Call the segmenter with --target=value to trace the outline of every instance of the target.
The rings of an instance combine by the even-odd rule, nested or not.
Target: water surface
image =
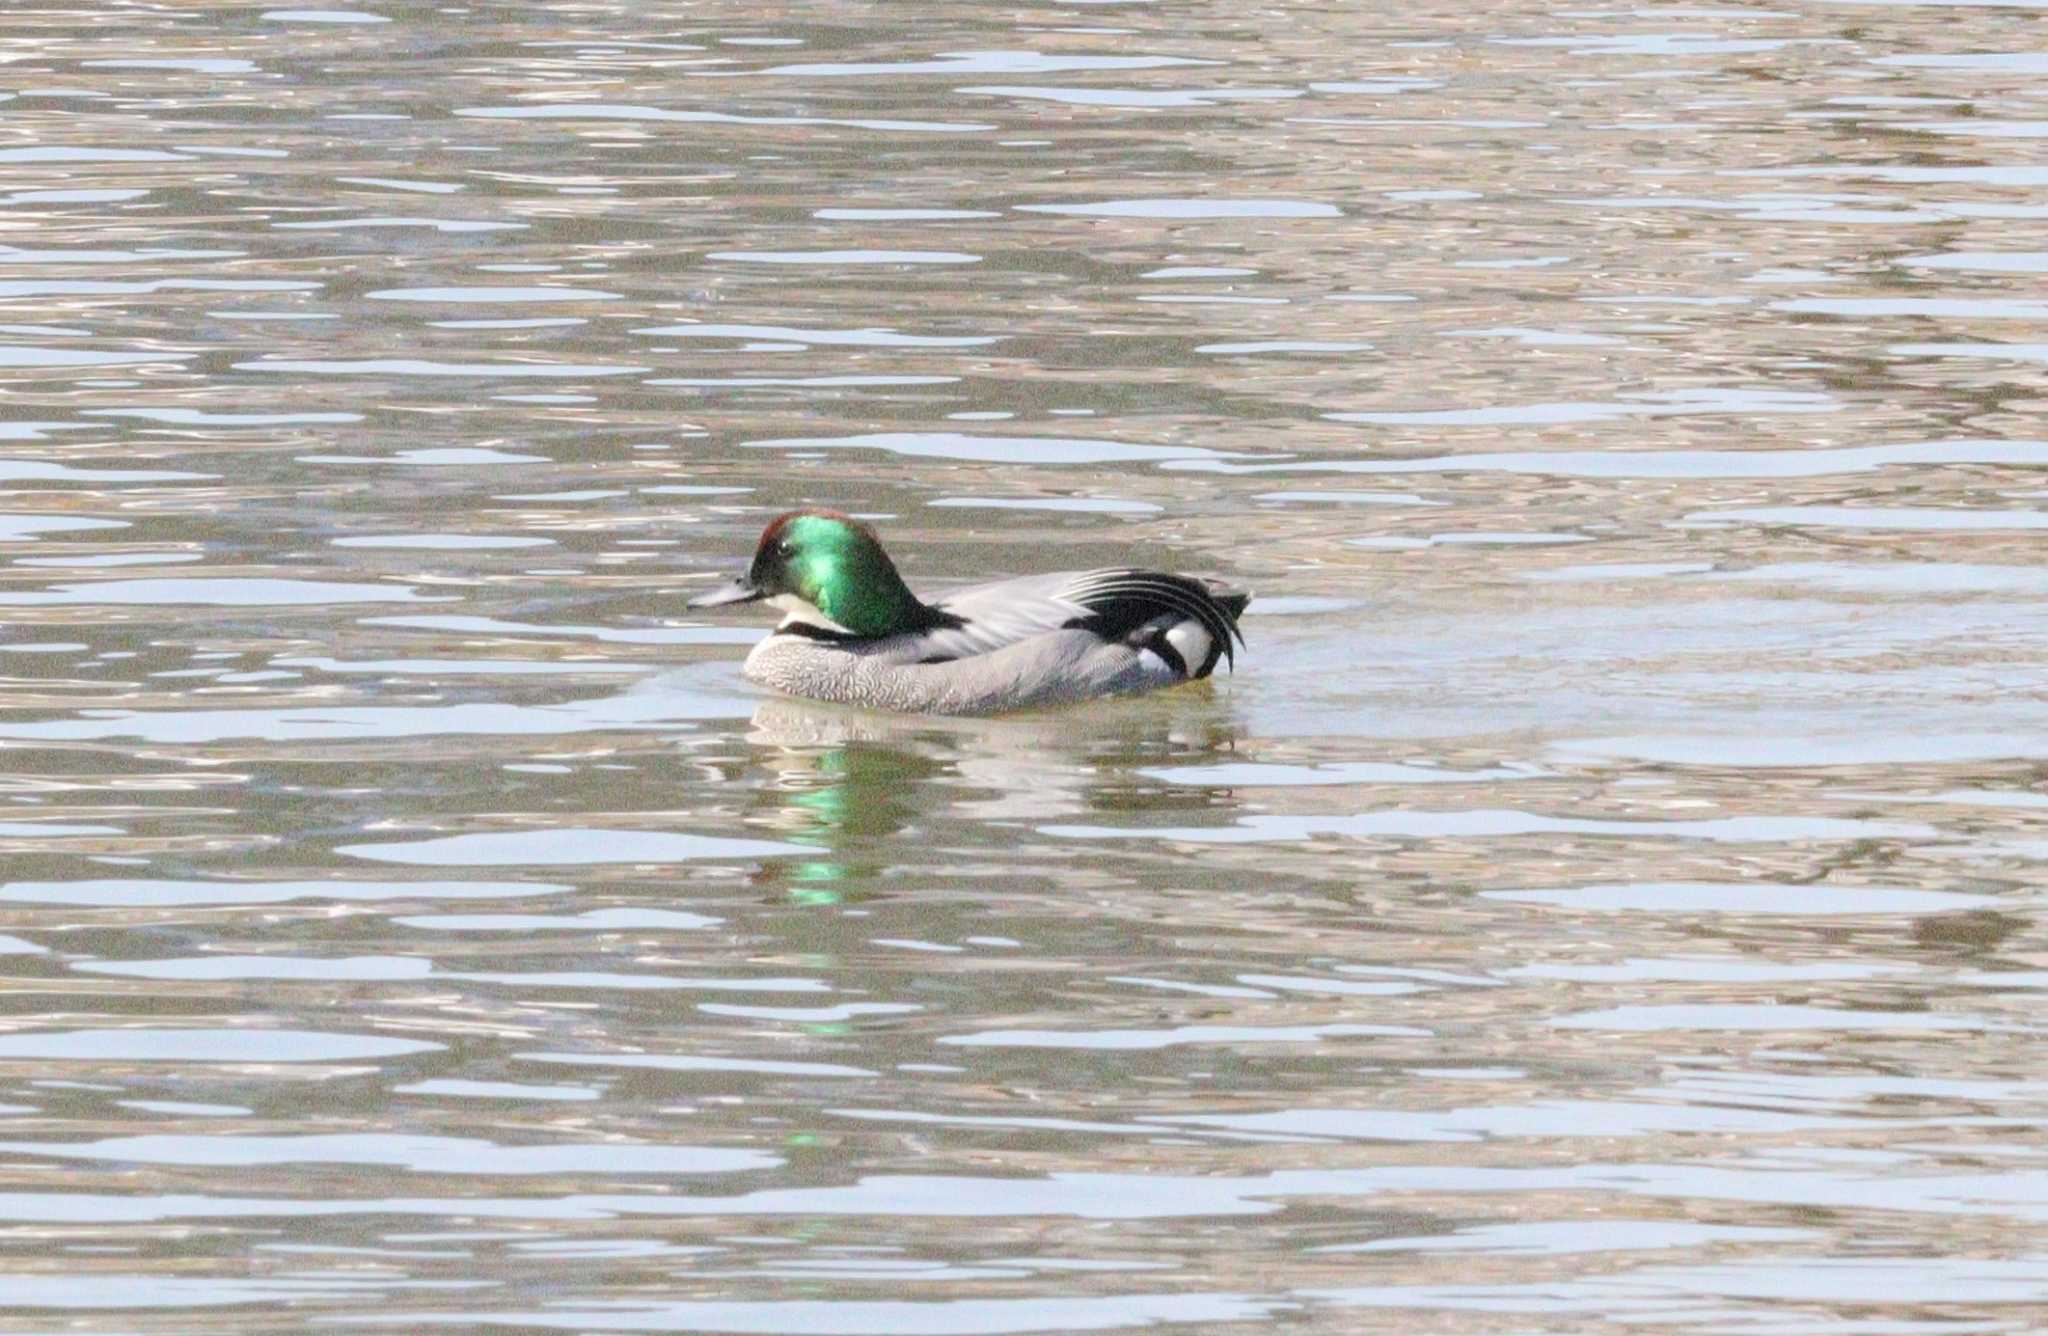
[[[2017,1333],[2048,1311],[2042,901],[2048,834],[2043,405],[2042,45],[2036,4],[1805,0],[1766,7],[1230,6],[1203,3],[710,7],[657,0],[275,9],[210,1],[169,7],[8,6],[0,110],[0,1021],[0,1309],[10,1330],[137,1333],[300,1329],[948,1333],[1107,1331]],[[1206,687],[1035,718],[900,720],[763,698],[736,676],[757,621],[685,610],[777,511],[807,503],[871,516],[921,588],[1065,565],[1140,561],[1219,575],[1257,591],[1237,672]]]

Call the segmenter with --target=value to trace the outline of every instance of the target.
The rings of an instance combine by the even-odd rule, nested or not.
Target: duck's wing
[[[1087,630],[1107,642],[1131,641],[1135,648],[1169,649],[1184,676],[1204,676],[1243,639],[1236,623],[1248,596],[1217,589],[1190,577],[1146,570],[1107,568],[1020,578],[953,591],[930,604],[946,624],[916,633],[918,662],[942,661],[990,653],[1034,636],[1065,629]]]
[[[1064,572],[1010,579],[951,591],[929,602],[938,624],[916,634],[922,658],[939,660],[966,658],[994,652],[1027,639],[1061,629],[1089,614],[1086,607],[1066,596],[1067,586],[1076,580],[1078,572]]]

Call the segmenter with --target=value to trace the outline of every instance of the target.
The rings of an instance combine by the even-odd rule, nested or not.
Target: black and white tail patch
[[[1191,678],[1188,657],[1174,639],[1175,631],[1190,624],[1183,622],[1167,624],[1163,619],[1156,619],[1127,637],[1127,643],[1140,652],[1150,652],[1183,679]],[[1202,635],[1203,644],[1207,645],[1207,636]],[[1195,662],[1201,663],[1201,657],[1197,656]]]
[[[1185,678],[1210,676],[1219,659],[1234,661],[1234,647],[1244,642],[1237,623],[1249,597],[1239,593],[1220,593],[1189,577],[1142,570],[1103,570],[1083,573],[1056,596],[1089,610],[1090,616],[1069,622],[1067,626],[1087,628],[1109,641],[1124,641],[1141,650],[1149,650]]]

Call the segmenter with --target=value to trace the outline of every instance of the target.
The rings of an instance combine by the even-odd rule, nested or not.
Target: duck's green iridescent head
[[[879,637],[921,626],[927,611],[908,589],[871,529],[839,511],[804,510],[785,513],[765,528],[747,573],[726,587],[691,601],[692,608],[767,600],[800,614],[799,603],[814,608],[832,623],[862,637]]]

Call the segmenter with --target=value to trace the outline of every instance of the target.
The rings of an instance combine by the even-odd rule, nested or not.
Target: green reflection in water
[[[1143,766],[1213,762],[1229,758],[1241,726],[1209,691],[1190,689],[1047,715],[978,720],[876,715],[785,699],[766,702],[757,710],[749,738],[772,781],[758,790],[756,800],[781,839],[815,848],[820,855],[771,865],[762,875],[763,884],[780,885],[789,904],[813,908],[858,903],[878,894],[875,885],[905,831],[945,809],[931,803],[932,781],[942,777],[992,796],[1016,800],[1017,814],[1130,810],[1185,801],[1184,792],[1161,795],[1152,780],[1133,783],[1132,773]],[[1213,792],[1204,800],[1213,811],[1235,806],[1235,796]]]
[[[769,871],[769,879],[785,882],[785,896],[794,906],[817,907],[840,905],[868,898],[861,884],[879,872],[881,861],[861,858],[861,852],[904,829],[913,811],[901,798],[943,767],[912,751],[862,741],[822,747],[778,746],[770,763],[777,770],[777,782],[763,790],[763,798],[777,806],[775,822],[788,842],[816,847],[822,856],[783,863]]]

